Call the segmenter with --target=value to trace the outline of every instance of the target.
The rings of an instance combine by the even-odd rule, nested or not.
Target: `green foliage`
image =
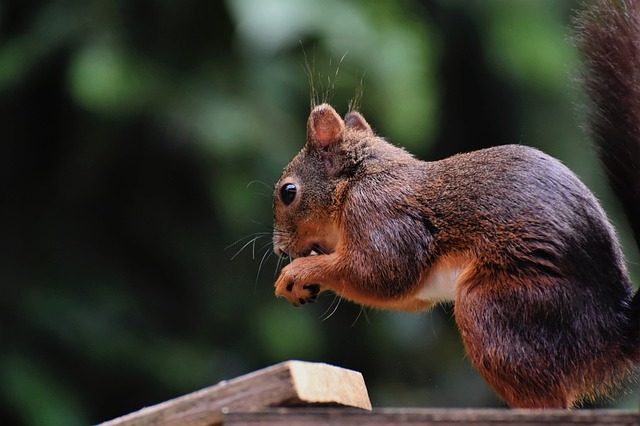
[[[0,212],[0,314],[4,352],[0,352],[0,424],[48,425],[97,423],[291,357],[328,362],[363,371],[375,405],[478,406],[500,404],[468,364],[448,308],[418,315],[370,311],[325,296],[317,305],[298,310],[273,297],[273,282],[279,266],[270,252],[272,186],[284,165],[302,147],[310,100],[332,102],[343,114],[354,100],[377,131],[425,159],[501,143],[524,143],[542,148],[569,163],[604,199],[610,199],[580,128],[580,92],[573,78],[579,65],[566,28],[573,1],[346,1],[279,0],[85,1],[56,0],[0,3],[0,168],[3,200]],[[618,227],[623,238],[630,241],[626,227]]]

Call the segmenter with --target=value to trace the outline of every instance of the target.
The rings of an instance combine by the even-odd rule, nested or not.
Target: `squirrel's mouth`
[[[327,250],[326,250],[318,243],[313,243],[310,248],[302,252],[297,256],[300,257],[304,257],[321,255],[328,254],[331,252]]]
[[[310,221],[296,227],[294,231],[274,231],[274,252],[280,257],[286,257],[291,259],[321,255],[327,255],[335,252],[339,242],[340,235],[337,226],[331,222],[326,222]]]
[[[289,258],[293,258],[291,259],[306,257],[322,255],[330,254],[334,251],[326,249],[318,243],[313,243],[308,249],[296,252],[294,251],[290,251],[276,250],[276,254],[280,257]]]

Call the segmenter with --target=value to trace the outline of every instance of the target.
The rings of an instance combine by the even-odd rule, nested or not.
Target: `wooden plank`
[[[635,411],[621,410],[535,410],[501,409],[378,409],[370,412],[360,410],[328,408],[273,408],[249,413],[243,412],[230,412],[224,416],[224,426],[269,426],[284,425],[312,426],[343,425],[356,426],[393,424],[398,425],[423,426],[427,425],[448,426],[464,424],[478,426],[499,425],[548,426],[605,425],[609,426],[620,425],[640,425],[639,413]]]
[[[307,404],[340,405],[361,408],[370,410],[371,406],[362,375],[358,372],[320,363],[313,363],[298,361],[287,361],[201,390],[181,397],[158,404],[101,424],[101,426],[178,426],[207,426],[221,424],[224,413],[232,411],[250,411],[276,405],[292,405]]]

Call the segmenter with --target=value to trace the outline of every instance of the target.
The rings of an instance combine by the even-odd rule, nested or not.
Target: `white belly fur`
[[[416,294],[416,298],[427,301],[452,301],[455,299],[457,283],[464,268],[461,266],[445,266],[434,268],[430,274],[424,279],[420,291]]]

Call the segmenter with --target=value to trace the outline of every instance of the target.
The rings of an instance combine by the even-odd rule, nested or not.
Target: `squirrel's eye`
[[[287,205],[291,204],[294,200],[296,196],[297,190],[296,186],[292,183],[287,183],[282,186],[280,190],[280,197],[283,203]]]

